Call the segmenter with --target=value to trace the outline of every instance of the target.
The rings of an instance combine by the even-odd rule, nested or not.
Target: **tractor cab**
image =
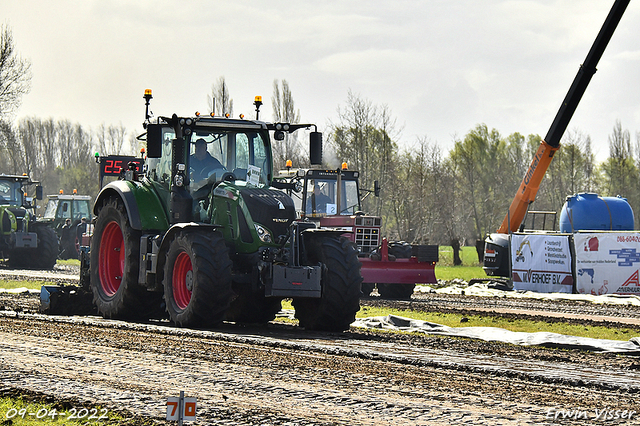
[[[311,221],[319,228],[331,228],[344,231],[346,237],[355,242],[361,256],[367,255],[377,248],[380,242],[381,217],[366,215],[361,209],[361,203],[369,194],[373,193],[378,197],[380,189],[377,180],[373,191],[359,188],[359,172],[347,169],[345,162],[340,169],[310,169],[284,170],[280,171],[278,178],[294,183],[294,190],[290,191],[290,195],[294,201],[299,219]]]
[[[22,187],[24,183],[28,179],[17,176],[8,176],[2,175],[0,178],[0,205],[21,206],[23,205],[23,196],[24,198]]]
[[[61,190],[60,194],[47,196],[48,200],[42,220],[50,224],[60,237],[61,228],[69,218],[73,226],[77,225],[84,216],[90,222],[92,217],[91,212],[91,197],[87,195],[77,195],[75,189],[73,194],[64,194]]]

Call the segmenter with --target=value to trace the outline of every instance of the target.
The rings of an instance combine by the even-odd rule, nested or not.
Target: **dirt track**
[[[190,330],[168,327],[166,323],[129,324],[92,317],[42,317],[31,313],[38,299],[33,295],[5,295],[0,296],[0,305],[22,313],[6,312],[0,316],[1,373],[3,391],[53,397],[71,406],[100,407],[125,411],[132,418],[127,424],[145,421],[164,423],[166,398],[184,389],[186,396],[198,397],[198,424],[313,425],[342,424],[346,425],[553,424],[640,424],[640,414],[605,421],[604,409],[613,409],[612,418],[626,410],[640,412],[640,360],[632,357],[522,347],[461,339],[380,333],[354,330],[344,334],[310,333],[293,326],[272,324],[253,328],[227,324],[216,330]],[[425,295],[414,299],[413,305],[435,305],[454,310],[482,303],[463,297]],[[619,317],[631,317],[638,311],[622,306],[616,311]],[[537,310],[559,311],[562,304],[544,303]],[[364,303],[397,303],[375,300]]]

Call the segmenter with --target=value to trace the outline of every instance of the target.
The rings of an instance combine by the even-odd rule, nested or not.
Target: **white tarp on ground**
[[[356,320],[352,325],[357,327],[427,333],[427,334],[463,337],[483,340],[509,343],[524,346],[538,346],[567,349],[578,349],[587,351],[621,353],[629,355],[640,355],[640,338],[635,337],[627,341],[608,340],[571,336],[546,332],[527,333],[523,332],[515,332],[499,328],[489,327],[450,327],[443,325],[391,315],[381,317],[371,317]]]
[[[595,295],[614,294],[640,295],[640,281],[639,277],[640,261],[640,233],[634,232],[615,232],[601,233],[575,233],[574,238],[576,257],[576,289],[578,293]]]
[[[480,283],[469,286],[464,283],[461,283],[437,289],[426,286],[416,286],[415,292],[419,292],[449,294],[463,294],[468,296],[489,297],[514,298],[530,298],[544,300],[565,300],[584,301],[599,304],[606,304],[627,305],[640,306],[640,295],[627,295],[607,294],[603,295],[581,294],[551,293],[539,293],[531,291],[506,291],[492,288],[486,283]]]
[[[569,235],[531,234],[511,234],[511,256],[513,285],[515,290],[525,290],[546,293],[558,292],[563,293],[573,293],[572,262],[569,239]]]

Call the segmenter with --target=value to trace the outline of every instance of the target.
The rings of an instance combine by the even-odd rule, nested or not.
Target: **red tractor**
[[[373,191],[359,189],[359,171],[347,170],[344,163],[343,168],[339,170],[302,169],[281,171],[279,178],[296,183],[296,189],[291,194],[298,212],[299,219],[313,222],[320,228],[331,228],[344,231],[344,235],[357,245],[359,252],[359,259],[362,265],[361,274],[363,278],[362,293],[367,297],[377,285],[378,293],[384,298],[403,299],[410,298],[416,283],[432,284],[437,282],[434,271],[438,256],[438,245],[413,245],[403,241],[391,242],[381,235],[381,217],[366,215],[361,209],[361,202],[372,193],[379,197],[380,188],[376,180]]]

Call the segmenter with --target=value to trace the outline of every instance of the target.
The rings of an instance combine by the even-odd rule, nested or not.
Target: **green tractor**
[[[280,309],[282,299],[291,297],[300,326],[315,330],[344,331],[352,323],[359,308],[361,278],[357,247],[336,230],[316,228],[315,224],[297,221],[294,203],[285,191],[289,184],[274,180],[270,131],[276,140],[283,140],[285,133],[316,126],[308,124],[268,123],[260,121],[209,116],[149,118],[148,109],[151,94],[149,90],[145,94],[147,108],[146,123],[147,157],[143,172],[132,161],[122,172],[123,179],[111,182],[100,191],[94,205],[95,223],[90,252],[83,260],[82,285],[90,287],[97,310],[106,318],[146,319],[163,304],[173,323],[181,326],[206,327],[225,321],[257,323],[271,321]],[[320,163],[322,154],[322,134],[314,130],[310,134],[311,162]],[[256,111],[258,116],[261,99],[256,96]]]
[[[6,259],[9,267],[15,268],[52,269],[56,262],[58,251],[58,244],[55,232],[44,223],[36,222],[35,205],[27,197],[25,191],[28,186],[36,185],[36,199],[42,200],[42,187],[36,182],[30,180],[27,176],[9,175],[1,174],[0,179],[0,259]]]

